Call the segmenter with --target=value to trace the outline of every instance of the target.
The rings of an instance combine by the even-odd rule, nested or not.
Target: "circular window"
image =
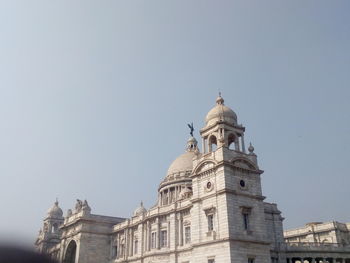
[[[240,180],[240,185],[241,187],[245,187],[245,181],[244,180]]]
[[[212,185],[211,182],[207,182],[207,189],[210,189]]]

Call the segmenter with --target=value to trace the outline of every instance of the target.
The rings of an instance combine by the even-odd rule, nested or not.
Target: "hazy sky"
[[[200,141],[198,130],[204,126],[205,115],[215,104],[219,89],[222,93],[226,104],[236,112],[240,123],[246,126],[246,143],[252,142],[255,147],[260,166],[265,172],[262,176],[263,192],[269,202],[277,203],[285,218],[284,228],[301,226],[309,221],[350,221],[349,199],[350,127],[349,85],[350,81],[350,1],[260,1],[163,1],[60,1],[10,0],[0,2],[0,220],[0,236],[5,239],[10,236],[23,242],[33,243],[47,210],[57,197],[64,212],[73,207],[77,198],[89,200],[93,213],[129,217],[142,199],[147,209],[155,203],[159,184],[173,159],[182,153],[190,133],[186,124],[193,121],[196,129],[196,138]]]

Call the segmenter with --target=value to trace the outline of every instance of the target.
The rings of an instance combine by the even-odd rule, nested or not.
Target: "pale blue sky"
[[[10,236],[28,243],[33,243],[47,210],[58,196],[62,210],[74,207],[76,198],[89,200],[93,213],[129,217],[142,199],[148,208],[156,202],[157,188],[172,160],[184,151],[185,143],[189,135],[186,123],[193,121],[196,129],[196,136],[199,141],[198,130],[203,127],[205,115],[214,105],[220,89],[227,104],[238,114],[239,122],[246,126],[246,142],[252,141],[258,154],[260,166],[266,172],[262,175],[263,191],[268,201],[277,203],[285,218],[285,228],[297,227],[311,221],[350,221],[349,203],[350,123],[349,89],[350,77],[350,1],[149,1],[9,1],[0,1],[0,175],[1,179],[0,202],[0,234],[2,238]]]

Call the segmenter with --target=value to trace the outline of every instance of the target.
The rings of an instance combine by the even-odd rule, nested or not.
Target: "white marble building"
[[[261,187],[261,176],[263,172],[259,167],[254,149],[251,144],[246,152],[244,136],[245,128],[237,122],[237,114],[225,105],[223,98],[219,96],[214,107],[207,114],[204,127],[200,130],[202,149],[198,147],[197,140],[192,136],[188,139],[185,152],[177,158],[170,166],[165,177],[160,183],[158,190],[158,199],[153,207],[145,209],[142,204],[134,212],[133,216],[127,219],[92,214],[88,203],[78,200],[74,211],[69,210],[65,218],[56,201],[44,221],[44,226],[35,244],[40,251],[49,254],[60,262],[73,263],[141,262],[146,263],[191,263],[195,262],[212,263],[227,263],[231,262],[252,263],[286,262],[281,212],[277,209],[277,205],[265,202]]]

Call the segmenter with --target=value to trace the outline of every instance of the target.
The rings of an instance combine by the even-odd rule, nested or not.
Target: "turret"
[[[48,210],[47,215],[44,220],[42,229],[40,229],[38,237],[36,243],[37,249],[41,252],[47,252],[48,249],[59,243],[60,239],[60,230],[59,228],[62,224],[64,220],[63,215],[62,209],[60,208],[57,199],[56,201],[52,207]]]

